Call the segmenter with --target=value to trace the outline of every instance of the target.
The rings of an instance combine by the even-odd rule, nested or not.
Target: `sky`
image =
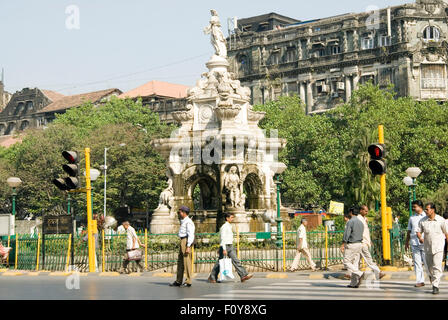
[[[414,0],[324,0],[317,1],[291,0],[153,0],[17,0],[0,0],[0,67],[5,69],[5,87],[8,92],[13,93],[26,87],[52,90],[68,95],[112,88],[118,88],[125,92],[152,80],[156,80],[193,86],[202,73],[207,71],[205,64],[213,53],[209,35],[203,34],[203,28],[208,25],[211,8],[218,11],[224,33],[227,37],[227,19],[232,17],[243,18],[274,12],[299,20],[322,18],[351,12],[356,13],[367,11],[367,7],[374,6],[379,8],[413,2]]]

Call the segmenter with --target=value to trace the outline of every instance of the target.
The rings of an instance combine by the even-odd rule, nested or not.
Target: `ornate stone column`
[[[348,102],[350,100],[352,91],[350,75],[345,75],[345,93],[346,93],[345,97],[345,101]]]
[[[299,81],[298,83],[299,87],[299,92],[300,98],[304,104],[305,102],[306,104],[306,98],[305,83],[303,81]]]
[[[307,87],[307,97],[306,101],[307,109],[307,113],[310,113],[312,110],[314,104],[313,95],[312,84],[311,80],[309,80],[306,85]]]

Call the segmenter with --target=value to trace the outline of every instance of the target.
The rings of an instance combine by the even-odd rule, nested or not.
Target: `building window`
[[[239,69],[240,73],[245,74],[247,74],[249,71],[249,60],[247,56],[245,55],[241,55],[238,60],[239,64]]]
[[[270,63],[271,65],[275,65],[279,64],[279,62],[280,58],[279,60],[280,55],[279,52],[276,52],[272,53],[272,54],[270,58]]]
[[[433,26],[427,26],[423,32],[423,37],[424,41],[439,41],[440,36],[440,32],[439,29]]]
[[[22,113],[27,113],[33,110],[33,102],[31,101],[27,101],[25,107],[24,112]]]
[[[430,64],[432,65],[421,65],[421,85],[422,89],[446,89],[446,84],[445,65]]]
[[[326,55],[326,51],[325,48],[322,48],[318,49],[317,55],[318,57],[322,57]]]
[[[25,103],[22,102],[18,103],[18,104],[14,111],[14,115],[17,115],[21,113],[24,109],[24,104]]]
[[[362,39],[361,46],[362,50],[374,49],[374,39],[371,37],[366,37]]]
[[[340,46],[338,46],[334,45],[336,46],[331,46],[331,54],[334,55],[339,54],[341,53],[341,49]]]
[[[383,36],[380,36],[380,47],[391,46],[391,37],[385,35],[381,35]]]
[[[29,122],[27,121],[23,121],[21,124],[20,130],[25,130],[28,126],[29,128]]]
[[[295,48],[288,48],[286,54],[286,62],[292,62],[297,60],[296,53],[296,52]]]

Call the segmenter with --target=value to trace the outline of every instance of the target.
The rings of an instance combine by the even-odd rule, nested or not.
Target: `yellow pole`
[[[388,225],[388,229],[392,229],[393,227],[392,210],[392,208],[391,207],[387,207],[387,217]]]
[[[70,260],[70,256],[71,242],[71,235],[70,233],[68,240],[68,248],[67,253],[66,266],[66,270],[68,270],[68,268]]]
[[[10,235],[8,235],[8,239],[7,246],[10,247]],[[7,264],[9,267],[9,255],[8,253],[7,260]]]
[[[283,272],[287,271],[286,270],[286,249],[285,240],[286,242],[285,237],[285,231],[283,228],[283,236],[282,234],[283,240]]]
[[[326,265],[326,269],[328,269],[328,227],[326,224],[325,229],[325,255]]]
[[[240,261],[240,255],[239,240],[239,231],[238,226],[236,226],[237,236],[237,256]]]
[[[39,269],[39,263],[40,247],[40,233],[38,233],[38,241],[37,252],[36,267],[36,271],[40,270]]]
[[[91,190],[90,169],[90,148],[85,148],[86,183],[87,204],[88,236],[88,243],[89,265],[89,272],[95,272],[95,247],[93,235],[92,214]]]
[[[382,223],[383,255],[383,259],[388,262],[391,258],[390,251],[390,242],[389,235],[387,227],[388,223],[387,222],[387,215],[386,190],[386,174],[382,174],[380,179],[381,191],[381,219]],[[383,125],[378,125],[379,139],[379,143],[384,145],[384,129]]]
[[[102,272],[105,272],[105,241],[104,228],[102,231]]]
[[[16,245],[15,260],[15,269],[17,269],[18,261],[18,257],[19,241],[19,235],[17,234],[15,235],[16,239]]]
[[[145,229],[145,270],[149,269],[148,268],[148,242],[147,233],[147,229]]]

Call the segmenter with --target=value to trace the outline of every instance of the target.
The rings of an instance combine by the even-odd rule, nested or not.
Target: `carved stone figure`
[[[358,34],[356,30],[354,30],[353,35],[353,45],[354,51],[357,51],[359,48],[359,38]]]
[[[163,190],[160,195],[159,201],[159,205],[157,209],[156,210],[161,208],[165,206],[165,207],[172,208],[172,203],[174,191],[172,178],[171,175],[168,179],[168,187]]]
[[[239,176],[237,172],[237,168],[236,166],[232,166],[226,174],[224,180],[224,185],[228,192],[227,200],[229,200],[231,209],[232,208],[240,208],[241,206],[241,190],[240,192],[241,185],[241,181]]]
[[[212,16],[210,20],[210,25],[203,29],[205,34],[211,34],[211,42],[215,50],[215,55],[225,58],[227,57],[226,39],[221,29],[221,26],[218,14],[215,10],[211,10],[211,14]]]

